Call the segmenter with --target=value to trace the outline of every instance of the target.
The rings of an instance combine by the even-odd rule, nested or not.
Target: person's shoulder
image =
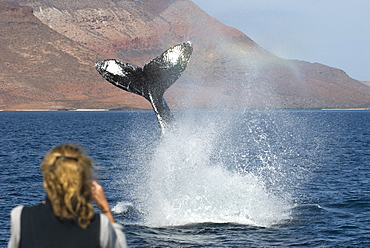
[[[11,211],[11,216],[16,216],[20,215],[24,207],[23,205],[21,205],[14,207]]]
[[[12,209],[12,211],[21,209],[25,207],[24,205],[19,205],[15,207]]]
[[[20,221],[22,210],[23,210],[23,206],[18,206],[14,208],[13,208],[11,212],[11,237],[8,244],[8,247],[19,247],[20,235],[21,229],[20,224],[21,226],[21,219]]]

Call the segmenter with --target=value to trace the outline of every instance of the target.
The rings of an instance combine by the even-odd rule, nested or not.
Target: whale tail
[[[170,110],[163,96],[165,92],[181,75],[186,68],[193,50],[192,43],[188,41],[174,46],[168,49],[159,56],[145,64],[143,68],[118,61],[114,59],[108,59],[96,63],[96,69],[105,79],[114,85],[122,89],[142,96],[148,100],[151,104],[155,113],[162,132],[171,125],[174,119],[173,115]]]

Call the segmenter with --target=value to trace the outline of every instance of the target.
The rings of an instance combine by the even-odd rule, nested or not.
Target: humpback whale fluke
[[[155,113],[162,132],[169,127],[174,118],[163,96],[165,91],[178,79],[186,68],[193,50],[191,42],[187,41],[169,48],[159,56],[145,64],[143,68],[118,61],[114,59],[108,59],[96,63],[96,69],[105,79],[114,85],[122,89],[142,96],[148,100],[151,104]]]

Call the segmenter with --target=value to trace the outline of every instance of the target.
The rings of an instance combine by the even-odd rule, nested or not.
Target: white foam
[[[131,206],[132,208],[132,203],[128,202],[119,202],[112,208],[112,212],[119,214],[124,213],[126,213]]]
[[[142,202],[140,212],[144,213],[144,225],[157,227],[211,222],[216,223],[235,223],[260,226],[271,226],[289,218],[291,207],[285,198],[274,196],[267,192],[262,179],[255,175],[250,173],[239,174],[228,170],[226,165],[222,163],[215,164],[210,161],[215,148],[217,136],[222,131],[218,125],[208,123],[202,127],[200,123],[195,128],[194,123],[182,124],[179,129],[166,134],[156,152],[147,172],[147,177],[139,188],[137,194],[141,194]]]

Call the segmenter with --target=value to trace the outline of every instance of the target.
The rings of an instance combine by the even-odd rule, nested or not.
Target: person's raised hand
[[[110,209],[109,204],[105,195],[103,187],[98,183],[94,180],[92,180],[91,183],[92,195],[92,199],[96,204],[100,211],[107,216],[110,220],[110,221],[114,223],[115,221],[112,214]]]

